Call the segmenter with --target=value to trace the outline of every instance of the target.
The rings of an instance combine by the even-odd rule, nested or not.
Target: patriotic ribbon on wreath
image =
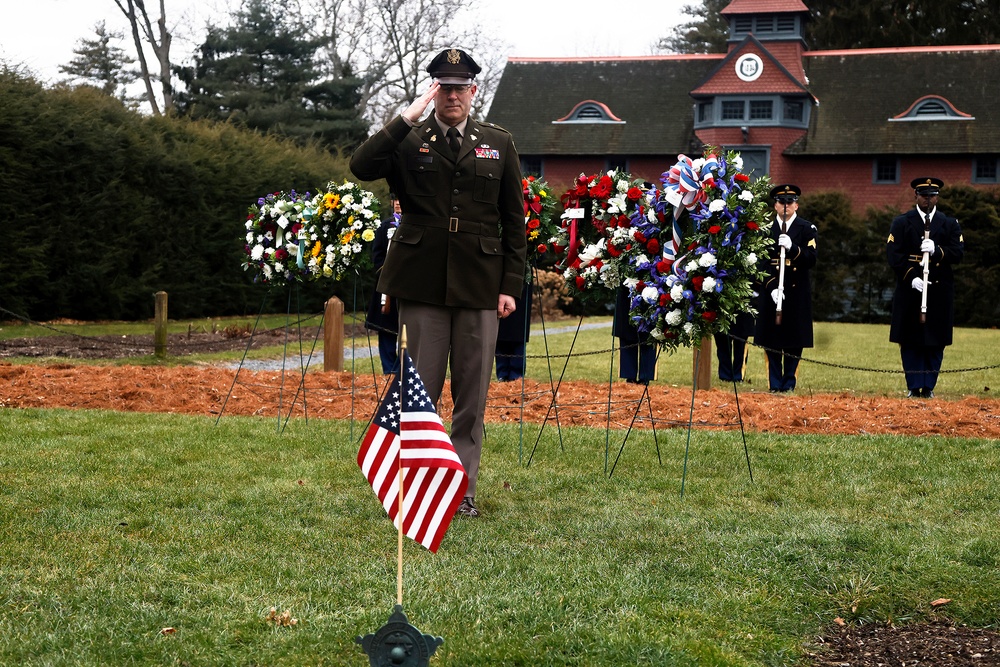
[[[696,169],[693,160],[685,155],[679,154],[677,163],[661,176],[664,197],[674,208],[672,226],[672,239],[671,248],[664,244],[663,255],[665,259],[672,262],[677,259],[677,254],[681,246],[682,232],[680,225],[680,218],[683,210],[691,211],[699,204],[707,201],[706,189],[715,186],[715,173],[719,167],[718,157],[713,154],[706,156],[700,169]]]

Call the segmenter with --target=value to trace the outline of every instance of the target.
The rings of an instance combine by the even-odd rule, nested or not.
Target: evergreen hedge
[[[45,88],[31,77],[6,69],[0,71],[0,186],[6,195],[0,262],[0,307],[31,319],[130,320],[151,318],[156,291],[169,293],[169,314],[173,319],[258,313],[268,292],[272,312],[285,311],[289,291],[255,284],[240,265],[247,207],[263,194],[280,190],[315,191],[330,181],[350,177],[345,156],[223,124],[172,117],[149,117],[127,110],[117,101],[92,88]],[[291,309],[300,313],[319,312],[325,299],[336,293],[351,308],[355,293],[370,290],[372,276],[364,276],[355,284],[313,284],[292,293]]]

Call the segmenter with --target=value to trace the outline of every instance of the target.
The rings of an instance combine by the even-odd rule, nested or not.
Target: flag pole
[[[404,531],[403,527],[404,513],[403,493],[404,494],[403,482],[402,449],[402,439],[400,437],[398,461],[398,508],[397,512],[398,522],[397,576],[397,603],[401,608],[403,604],[403,541]],[[400,338],[400,352],[399,357],[402,362],[403,356],[402,351],[406,349],[407,343],[406,326],[402,326]],[[403,380],[404,364],[400,363],[399,373],[401,389],[404,385]]]

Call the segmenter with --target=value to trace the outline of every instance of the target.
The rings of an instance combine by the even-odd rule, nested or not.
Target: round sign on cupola
[[[763,63],[761,59],[758,55],[751,53],[742,55],[738,58],[735,64],[735,71],[737,76],[744,82],[752,82],[759,78],[763,71]]]

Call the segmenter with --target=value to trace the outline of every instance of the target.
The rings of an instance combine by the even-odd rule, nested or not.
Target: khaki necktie
[[[457,158],[461,147],[461,139],[458,130],[454,127],[450,127],[447,132],[448,143],[452,150],[454,157]]]

